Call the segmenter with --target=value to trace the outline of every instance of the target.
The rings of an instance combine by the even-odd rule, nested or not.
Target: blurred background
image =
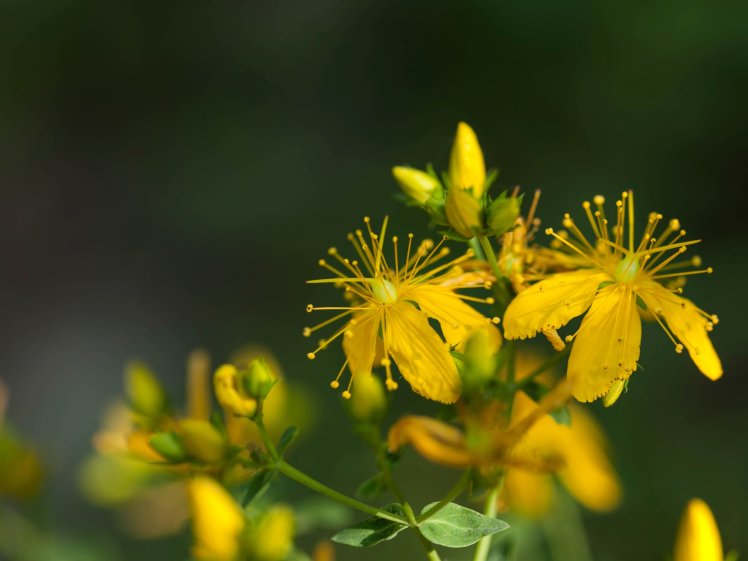
[[[396,203],[390,167],[404,163],[445,168],[455,125],[464,119],[476,128],[489,166],[500,167],[499,185],[544,190],[539,211],[546,225],[558,225],[562,211],[578,211],[582,199],[635,187],[640,216],[653,209],[679,218],[692,237],[705,239],[698,252],[716,273],[690,282],[686,293],[722,320],[712,335],[727,373],[719,383],[709,383],[685,356],[677,356],[658,326],[645,325],[641,364],[626,396],[611,410],[594,407],[609,435],[627,493],[621,509],[607,516],[584,515],[596,560],[662,559],[671,552],[678,518],[688,498],[701,495],[714,509],[726,546],[748,552],[745,507],[748,502],[748,354],[742,332],[745,315],[748,104],[748,3],[657,0],[638,4],[346,1],[341,0],[213,3],[96,2],[91,0],[5,0],[0,6],[0,375],[11,389],[10,422],[38,443],[54,472],[42,507],[44,523],[105,544],[126,559],[183,559],[188,537],[137,543],[118,532],[112,515],[81,500],[75,475],[107,403],[121,392],[122,366],[132,357],[147,361],[177,396],[183,395],[184,358],[197,346],[209,349],[216,363],[247,342],[263,342],[278,354],[289,379],[304,385],[318,405],[317,424],[296,447],[295,463],[347,492],[372,473],[328,383],[343,355],[336,349],[307,362],[309,342],[301,337],[307,303],[333,302],[334,291],[303,284],[318,274],[316,260],[366,216],[392,215],[393,231],[429,234],[425,215]],[[412,494],[419,504],[444,491],[455,474],[427,467],[411,453],[402,466],[403,477],[430,469]],[[367,552],[339,549],[340,559],[379,559],[400,549],[387,543]],[[401,389],[395,400],[400,412],[422,408]]]

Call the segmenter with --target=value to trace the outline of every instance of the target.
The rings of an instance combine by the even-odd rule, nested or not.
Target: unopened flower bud
[[[356,420],[360,422],[376,422],[380,420],[386,408],[386,399],[385,390],[382,381],[376,376],[369,373],[365,373],[354,376],[351,399],[349,401],[351,415]]]
[[[502,235],[511,229],[515,224],[520,213],[521,197],[512,197],[500,196],[492,201],[487,210],[487,216],[486,221],[488,229],[495,235]]]
[[[475,197],[480,197],[485,190],[486,174],[485,165],[482,151],[475,133],[471,127],[463,122],[459,122],[450,157],[449,172],[452,188],[461,189],[471,189]]]
[[[603,403],[605,407],[611,407],[619,398],[626,386],[626,382],[623,380],[615,380],[612,385],[607,394],[603,398]]]
[[[257,412],[257,400],[245,394],[244,386],[240,383],[238,370],[235,366],[226,364],[219,367],[216,371],[214,377],[214,390],[217,399],[222,407],[227,411],[237,416],[251,417]]]
[[[261,400],[266,398],[272,388],[276,383],[278,378],[264,359],[260,357],[250,361],[247,371],[242,373],[243,386],[248,396]]]
[[[180,437],[173,433],[156,433],[147,441],[151,448],[168,461],[175,462],[183,462],[187,457],[187,453]]]
[[[240,536],[246,525],[244,515],[230,494],[214,480],[205,476],[198,476],[188,482],[188,493],[195,544],[191,555],[198,561],[233,561],[238,557],[240,550]]]
[[[178,423],[178,431],[185,449],[187,453],[191,458],[204,463],[215,463],[221,461],[224,457],[227,450],[227,444],[223,435],[212,425],[207,421],[191,419],[184,419]]]
[[[138,362],[133,362],[128,365],[125,374],[125,390],[130,404],[135,411],[151,419],[159,417],[165,411],[167,402],[166,395],[161,385],[154,375],[145,364]]]
[[[292,509],[284,505],[275,505],[261,519],[249,538],[247,547],[252,559],[259,561],[281,561],[286,559],[292,548],[295,529],[295,522]]]
[[[442,188],[438,180],[429,174],[417,169],[405,166],[397,166],[392,169],[393,176],[407,197],[420,204],[424,204],[434,195],[441,193]]]
[[[720,533],[713,515],[707,504],[702,499],[692,499],[688,504],[682,518],[676,542],[674,561],[722,561],[724,557]]]
[[[495,368],[495,355],[489,340],[489,334],[484,330],[477,330],[470,337],[465,345],[464,358],[464,367],[462,371],[463,386],[466,390],[483,386],[494,374]]]
[[[466,238],[471,238],[476,235],[476,230],[482,229],[481,210],[481,206],[479,202],[470,192],[457,188],[451,188],[448,193],[446,203],[446,216],[451,227],[458,233]]]

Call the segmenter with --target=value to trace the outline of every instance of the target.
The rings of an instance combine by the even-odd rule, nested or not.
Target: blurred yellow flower
[[[188,495],[193,528],[194,542],[192,554],[198,561],[236,561],[240,551],[240,536],[245,527],[245,517],[233,499],[219,483],[209,477],[197,476],[188,483]]]
[[[540,331],[560,328],[574,318],[586,313],[577,334],[566,338],[575,341],[569,360],[567,376],[573,384],[573,394],[579,401],[592,401],[606,394],[617,380],[626,380],[636,369],[640,351],[641,329],[640,309],[646,307],[652,318],[658,322],[679,352],[686,348],[697,367],[713,381],[722,375],[722,366],[707,334],[718,319],[698,308],[691,301],[681,297],[682,288],[661,284],[695,274],[712,272],[711,268],[695,271],[682,271],[696,261],[674,262],[694,241],[679,241],[685,234],[677,220],[671,220],[662,233],[654,237],[662,214],[651,213],[639,246],[634,243],[634,216],[633,193],[628,191],[616,203],[616,225],[610,228],[604,212],[604,197],[596,196],[594,200],[597,209],[593,214],[589,201],[582,204],[595,237],[591,243],[567,213],[563,222],[566,233],[557,233],[550,229],[545,230],[563,247],[585,260],[587,268],[552,275],[518,294],[508,307],[504,320],[504,334],[509,339],[522,339],[534,336]]]
[[[295,529],[295,523],[293,511],[290,507],[283,505],[274,505],[260,519],[247,540],[247,549],[253,561],[284,561],[292,549]]]
[[[605,438],[594,418],[581,407],[569,405],[571,424],[567,426],[558,423],[547,414],[530,428],[516,448],[519,453],[533,454],[533,450],[539,450],[546,454],[557,454],[563,462],[555,473],[574,498],[587,508],[600,512],[610,511],[619,504],[622,492],[618,477],[607,456]],[[503,500],[511,511],[530,516],[542,516],[552,504],[554,490],[551,475],[527,469],[510,467],[506,474]],[[513,416],[518,421],[537,409],[538,405],[523,392],[518,392],[514,401]]]
[[[449,175],[452,189],[471,189],[474,196],[479,199],[485,191],[486,172],[483,153],[474,130],[466,122],[460,122],[458,125],[450,156],[449,167]]]
[[[257,412],[257,401],[253,398],[245,394],[239,383],[238,370],[235,365],[226,364],[219,367],[214,374],[214,391],[219,404],[228,412],[236,416],[251,417]]]
[[[674,561],[724,561],[723,552],[720,534],[715,519],[708,505],[702,499],[692,499],[688,504],[682,518],[675,546],[675,554]]]
[[[456,366],[450,354],[450,347],[459,347],[476,329],[488,329],[497,345],[501,337],[491,322],[498,322],[498,318],[488,319],[464,302],[492,303],[492,298],[480,298],[458,294],[458,289],[490,286],[491,276],[485,271],[466,272],[464,265],[473,258],[472,251],[445,263],[436,265],[449,254],[449,249],[428,240],[413,248],[413,235],[409,234],[404,261],[400,260],[397,237],[393,237],[394,259],[390,264],[385,257],[383,247],[386,240],[387,218],[378,234],[372,231],[370,221],[366,218],[368,241],[363,232],[358,230],[348,236],[358,256],[354,261],[342,257],[334,247],[328,251],[335,264],[320,259],[320,265],[332,273],[332,278],[310,281],[314,283],[331,283],[343,288],[351,305],[334,307],[316,307],[310,304],[306,311],[329,310],[338,311],[336,315],[312,327],[304,328],[304,335],[309,336],[319,329],[341,320],[347,320],[331,337],[322,340],[315,351],[308,353],[310,359],[336,339],[342,336],[346,361],[331,386],[337,388],[346,365],[353,376],[370,375],[374,365],[384,366],[386,373],[386,387],[391,390],[398,388],[392,373],[392,360],[415,392],[429,399],[445,403],[454,403],[460,395],[460,381]],[[429,323],[430,317],[440,323],[444,341]],[[350,398],[350,382],[342,396]]]

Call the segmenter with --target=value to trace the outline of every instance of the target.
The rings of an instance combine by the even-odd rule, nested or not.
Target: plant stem
[[[492,518],[496,516],[497,512],[497,502],[502,489],[506,473],[504,469],[501,474],[499,481],[489,493],[486,498],[484,506],[484,515]],[[480,539],[476,547],[475,552],[473,557],[473,561],[486,561],[491,546],[492,536],[488,535]]]
[[[341,493],[329,487],[314,479],[280,459],[276,464],[276,468],[287,477],[314,491],[335,501],[370,515],[408,526],[411,526],[411,521],[395,514],[383,510],[364,503]]]
[[[263,419],[262,411],[260,410],[256,416],[252,419],[255,423],[257,427],[262,440],[268,452],[273,458],[277,460],[279,459],[279,455],[275,446],[264,424]]]
[[[470,480],[471,474],[471,470],[466,470],[456,484],[453,487],[443,498],[427,511],[417,517],[417,522],[420,523],[426,520],[435,514],[445,506],[455,500],[463,491]]]
[[[502,315],[509,303],[511,296],[507,288],[505,281],[505,277],[499,268],[497,258],[490,241],[485,235],[479,235],[477,238],[479,242],[488,263],[496,279],[494,286],[494,291],[497,299],[498,311]]]

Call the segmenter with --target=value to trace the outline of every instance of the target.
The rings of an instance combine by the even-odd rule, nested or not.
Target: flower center
[[[396,287],[388,280],[381,278],[376,278],[369,281],[369,285],[374,298],[382,304],[391,304],[397,301],[398,296]]]
[[[616,266],[613,276],[618,282],[629,283],[633,282],[637,276],[640,270],[640,266],[638,258],[634,255],[631,255],[621,260],[620,260]]]

